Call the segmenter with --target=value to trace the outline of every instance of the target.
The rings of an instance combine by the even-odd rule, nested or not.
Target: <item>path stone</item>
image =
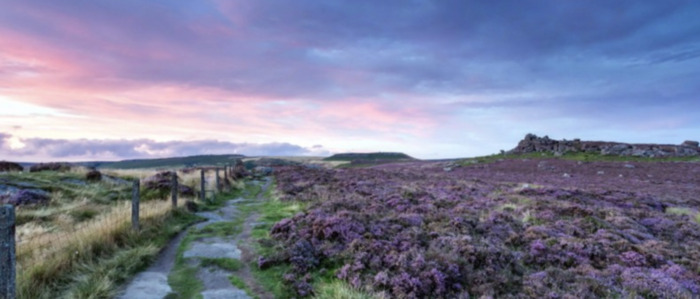
[[[201,293],[204,298],[251,298],[244,291],[232,286],[230,280],[227,278],[233,273],[214,267],[210,269],[204,269],[200,268],[197,274],[197,278],[202,281],[205,290]]]
[[[252,298],[246,294],[245,291],[238,289],[218,289],[216,290],[208,290],[201,293],[204,299],[247,299]]]
[[[188,258],[227,258],[240,259],[241,251],[232,240],[227,240],[216,237],[208,238],[198,241],[192,242],[190,249],[184,252],[183,257]]]
[[[161,299],[171,292],[172,290],[167,281],[167,274],[158,272],[142,272],[135,277],[122,296],[117,297],[124,299],[132,299],[136,298],[143,299]]]

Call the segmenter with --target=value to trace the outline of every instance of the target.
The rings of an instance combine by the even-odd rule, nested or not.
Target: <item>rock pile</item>
[[[9,204],[17,206],[24,205],[46,204],[51,200],[49,193],[45,191],[37,189],[21,189],[14,193],[9,193],[0,195],[0,203],[5,204]]]
[[[568,140],[559,140],[551,139],[547,136],[542,137],[532,134],[527,134],[523,140],[521,140],[515,148],[507,152],[511,154],[539,152],[553,153],[557,155],[572,152],[577,152],[596,153],[604,155],[630,156],[645,157],[679,157],[696,156],[700,155],[700,148],[697,141],[686,141],[679,145],[649,144],[632,144],[613,142],[589,141],[581,141],[580,139]]]
[[[23,171],[23,167],[20,164],[12,162],[6,161],[0,161],[0,172],[19,172]]]
[[[240,179],[248,175],[250,175],[249,174],[242,160],[238,159],[235,164],[235,165],[232,170],[231,176],[235,179]]]
[[[147,189],[157,190],[163,192],[170,192],[172,185],[172,176],[177,174],[175,172],[169,171],[161,172],[153,176],[149,177],[144,180],[144,187]],[[178,194],[186,196],[194,196],[194,190],[190,187],[182,184],[178,184]]]
[[[101,181],[102,177],[102,174],[98,171],[94,169],[92,170],[90,170],[86,175],[86,180],[90,182],[97,182]]]

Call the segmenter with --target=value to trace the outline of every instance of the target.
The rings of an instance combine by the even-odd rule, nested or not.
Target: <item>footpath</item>
[[[252,276],[249,266],[250,257],[250,232],[258,217],[258,213],[252,213],[240,224],[239,213],[237,205],[245,201],[260,200],[270,184],[269,180],[249,182],[262,186],[257,195],[244,194],[240,197],[227,200],[223,206],[214,211],[196,212],[197,215],[208,220],[193,226],[176,236],[159,255],[154,263],[146,270],[138,274],[127,284],[116,298],[125,299],[167,299],[199,297],[206,299],[244,299],[253,298],[248,294],[253,293],[256,298],[273,298],[259,287]],[[196,294],[181,294],[187,292],[190,285],[201,286],[201,291]]]

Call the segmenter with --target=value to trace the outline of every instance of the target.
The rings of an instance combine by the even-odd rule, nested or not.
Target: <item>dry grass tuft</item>
[[[62,271],[66,271],[72,267],[74,263],[82,261],[90,261],[104,252],[113,250],[136,234],[131,228],[131,206],[129,202],[124,202],[116,205],[108,212],[88,221],[82,223],[69,232],[55,233],[45,231],[17,244],[17,290],[20,298],[43,298],[48,295],[44,293],[36,285],[48,285],[53,277],[58,277]],[[150,201],[140,203],[140,223],[161,222],[171,210],[171,204],[166,201]],[[20,231],[33,229],[39,231],[35,226],[29,226]]]

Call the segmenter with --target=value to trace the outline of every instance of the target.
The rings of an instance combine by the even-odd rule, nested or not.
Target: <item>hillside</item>
[[[127,169],[150,168],[162,168],[185,167],[189,167],[203,165],[217,165],[230,164],[234,163],[236,159],[240,159],[244,157],[243,155],[198,155],[196,156],[178,157],[154,159],[142,159],[126,160],[115,162],[89,162],[75,163],[84,166],[105,169]]]
[[[415,159],[403,153],[393,152],[374,152],[370,153],[342,153],[336,154],[324,159],[326,161],[356,161],[360,160],[365,161],[386,161],[409,160],[415,160]]]

